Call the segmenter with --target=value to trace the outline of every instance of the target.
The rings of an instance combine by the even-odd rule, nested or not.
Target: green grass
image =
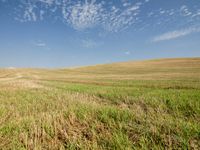
[[[184,59],[173,59],[155,60],[140,62],[132,62],[95,66],[82,68],[54,70],[36,69],[18,69],[0,70],[0,149],[98,149],[158,149],[200,149],[200,64],[200,58],[186,58]]]

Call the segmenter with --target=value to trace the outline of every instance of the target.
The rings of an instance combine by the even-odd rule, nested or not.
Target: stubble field
[[[200,149],[200,58],[179,58],[175,59],[168,59],[152,60],[137,62],[127,62],[76,68],[68,69],[0,69],[0,149],[48,149],[52,150],[57,149],[94,149],[98,150],[103,149],[168,149]]]

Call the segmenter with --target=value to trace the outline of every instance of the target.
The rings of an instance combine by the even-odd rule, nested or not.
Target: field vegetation
[[[133,149],[200,149],[200,58],[179,58],[175,59],[163,59],[134,62],[135,61],[66,69],[0,69],[0,149],[6,150],[13,149],[48,150],[65,149],[97,149],[95,150],[112,149],[126,150]]]

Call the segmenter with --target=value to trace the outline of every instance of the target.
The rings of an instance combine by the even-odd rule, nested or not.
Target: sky
[[[0,0],[0,68],[11,67],[16,67],[25,68],[29,67],[36,68],[54,68],[73,67],[98,64],[135,60],[140,60],[160,58],[187,57],[200,57],[200,0]]]

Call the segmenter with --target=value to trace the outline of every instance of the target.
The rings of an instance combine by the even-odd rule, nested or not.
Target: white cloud
[[[192,16],[192,18],[199,17],[200,17],[200,9],[198,9]]]
[[[37,43],[36,46],[41,47],[45,47],[47,45],[44,43]]]
[[[49,5],[52,5],[53,4],[55,0],[39,0],[40,2],[45,3]]]
[[[177,30],[165,33],[161,35],[154,37],[152,41],[155,42],[163,41],[168,40],[170,40],[178,38],[194,33],[200,32],[200,28],[194,27],[189,28],[180,30]]]
[[[177,28],[192,24],[200,25],[200,8],[193,6],[183,5],[178,8],[172,8],[168,9],[160,5],[156,6],[153,10],[148,7],[153,7],[149,4],[154,1],[148,0],[140,0],[139,2],[131,0],[110,1],[102,0],[18,0],[18,5],[13,11],[15,15],[14,18],[22,22],[33,21],[39,21],[43,20],[47,18],[56,21],[60,20],[70,26],[76,30],[82,30],[89,29],[97,27],[106,31],[114,32],[118,32],[128,28],[132,26],[137,31],[144,29],[148,27],[152,27],[156,28],[159,26],[165,25],[166,29],[169,26],[176,26]],[[6,2],[9,0],[0,0],[0,2]]]
[[[102,45],[102,43],[98,42],[95,41],[90,39],[88,39],[80,41],[82,42],[82,46],[85,48],[94,48],[100,45]]]
[[[36,43],[34,40],[33,44],[38,47],[46,47],[46,43],[42,41],[38,40],[40,41],[36,41]]]
[[[125,54],[126,55],[130,55],[132,53],[130,51],[126,51]]]
[[[184,6],[181,6],[180,11],[181,15],[185,16],[189,16],[192,15],[192,11],[191,13],[186,5],[182,5]]]
[[[25,20],[32,21],[37,21],[37,17],[34,11],[34,8],[35,6],[31,4],[28,4],[28,6],[26,8],[23,16]]]
[[[98,4],[94,2],[96,1],[92,1],[90,2],[86,1],[83,3],[79,2],[71,6],[65,7],[63,9],[63,14],[65,21],[71,25],[74,28],[79,30],[84,29],[90,28],[94,26],[99,23],[101,19],[101,15],[103,11],[103,8],[101,3]]]
[[[73,28],[77,30],[82,30],[95,27],[99,27],[112,32],[117,32],[126,28],[134,24],[138,17],[136,17],[138,14],[142,3],[131,2],[126,0],[122,1],[121,5],[117,5],[112,2],[103,1],[89,0],[82,1],[82,0],[73,1],[71,0],[37,0],[31,1],[27,0],[19,0],[18,10],[14,13],[18,15],[13,18],[22,22],[33,21],[43,20],[47,17],[53,16],[55,18],[59,18],[56,14],[63,15],[59,17],[60,19],[69,25]],[[19,14],[23,13],[21,14],[21,19]]]
[[[113,7],[111,13],[107,13],[106,18],[110,19],[108,20],[106,19],[105,21],[104,28],[109,31],[117,32],[126,28],[132,25],[137,21],[137,17],[136,16],[138,15],[141,3],[137,3],[133,5],[128,7],[124,10],[117,9],[116,7]]]
[[[105,6],[105,2],[103,1],[99,3],[98,3],[94,0],[90,2],[87,1],[83,2],[78,2],[74,4],[69,5],[65,4],[62,9],[62,11],[65,21],[70,24],[74,29],[80,30],[90,28],[96,26],[100,26],[109,31],[116,32],[125,28],[133,24],[136,19],[136,15],[138,14],[141,3],[132,4],[130,3],[124,2],[122,5],[126,8],[122,9],[113,5],[112,4],[110,8],[105,9],[104,4]]]

